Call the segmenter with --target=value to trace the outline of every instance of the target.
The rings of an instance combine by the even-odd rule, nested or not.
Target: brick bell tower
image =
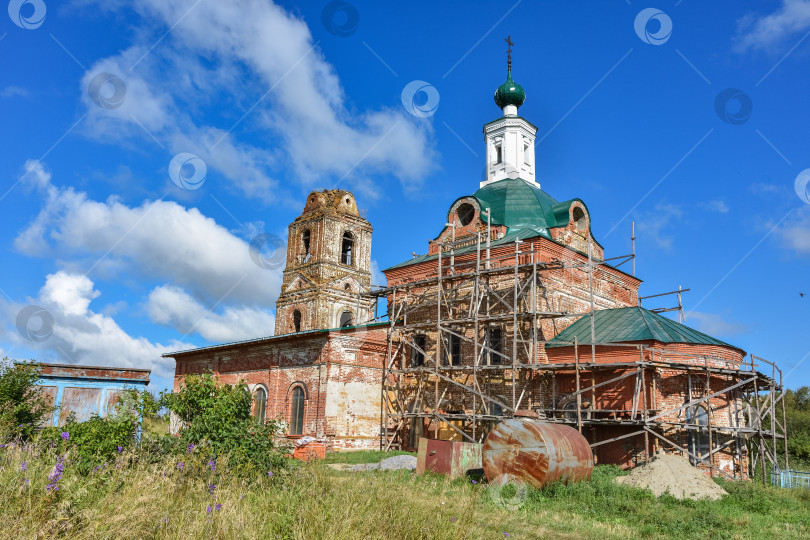
[[[354,197],[350,192],[339,190],[313,191],[308,197],[303,213],[289,226],[289,240],[281,293],[276,304],[275,335],[313,330],[353,326],[366,323],[372,318],[373,299],[359,296],[370,289],[370,256],[372,229],[370,223],[359,214]]]

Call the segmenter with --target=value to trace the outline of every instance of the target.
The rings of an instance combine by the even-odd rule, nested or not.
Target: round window
[[[467,203],[462,203],[457,209],[457,214],[459,218],[461,225],[465,226],[471,223],[475,215],[475,208],[471,204]]]

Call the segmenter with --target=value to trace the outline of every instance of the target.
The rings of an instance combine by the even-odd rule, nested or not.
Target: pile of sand
[[[615,478],[618,483],[650,490],[657,496],[668,493],[678,499],[697,499],[706,498],[714,500],[719,499],[727,493],[701,470],[693,467],[687,459],[681,456],[661,454],[646,464],[635,468],[628,476]]]

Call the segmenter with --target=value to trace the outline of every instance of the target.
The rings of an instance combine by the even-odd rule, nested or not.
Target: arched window
[[[708,427],[708,413],[706,409],[698,406],[693,408],[687,409],[687,422],[690,426],[689,431],[689,453],[700,458],[699,461],[690,456],[690,460],[694,464],[698,462],[710,462],[710,456],[702,457],[709,453],[710,449]]]
[[[310,229],[305,229],[302,234],[302,246],[303,252],[304,262],[308,262],[311,254],[310,249]]]
[[[267,394],[264,388],[260,387],[257,387],[253,396],[253,412],[254,420],[258,423],[263,424],[265,421]]]
[[[576,226],[577,230],[582,231],[586,230],[587,222],[586,217],[584,212],[580,207],[575,207],[572,212],[574,221]]]
[[[298,309],[293,312],[293,320],[294,330],[296,333],[301,331],[301,313]]]
[[[297,385],[293,390],[292,394],[291,411],[289,430],[289,435],[301,435],[303,431],[304,408],[305,400],[305,393],[303,388]]]
[[[349,311],[344,311],[341,315],[339,325],[342,328],[349,327],[354,325],[353,314]]]
[[[341,253],[341,261],[343,264],[351,266],[353,263],[353,259],[354,239],[352,234],[348,231],[343,234],[342,240]]]

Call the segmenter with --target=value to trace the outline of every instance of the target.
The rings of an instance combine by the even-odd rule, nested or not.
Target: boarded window
[[[294,330],[296,333],[301,331],[301,314],[299,310],[295,310],[293,313],[293,320]]]
[[[254,393],[254,420],[258,423],[263,424],[265,421],[265,416],[267,396],[266,392],[263,387],[258,387]]]
[[[426,349],[426,336],[422,334],[414,336],[413,342],[414,342],[410,349],[410,359],[411,367],[417,367],[424,366],[425,356],[423,351]]]
[[[99,410],[99,402],[101,394],[101,389],[97,388],[75,387],[68,387],[64,389],[60,407],[59,424],[64,424],[70,414],[73,413],[77,421],[82,422],[90,419],[93,414],[98,414]]]
[[[293,389],[291,408],[291,414],[289,432],[290,435],[302,435],[303,429],[305,396],[304,389],[299,386]]]
[[[354,242],[353,235],[349,232],[345,232],[342,238],[341,253],[341,261],[343,264],[351,266],[353,263],[353,258]]]

